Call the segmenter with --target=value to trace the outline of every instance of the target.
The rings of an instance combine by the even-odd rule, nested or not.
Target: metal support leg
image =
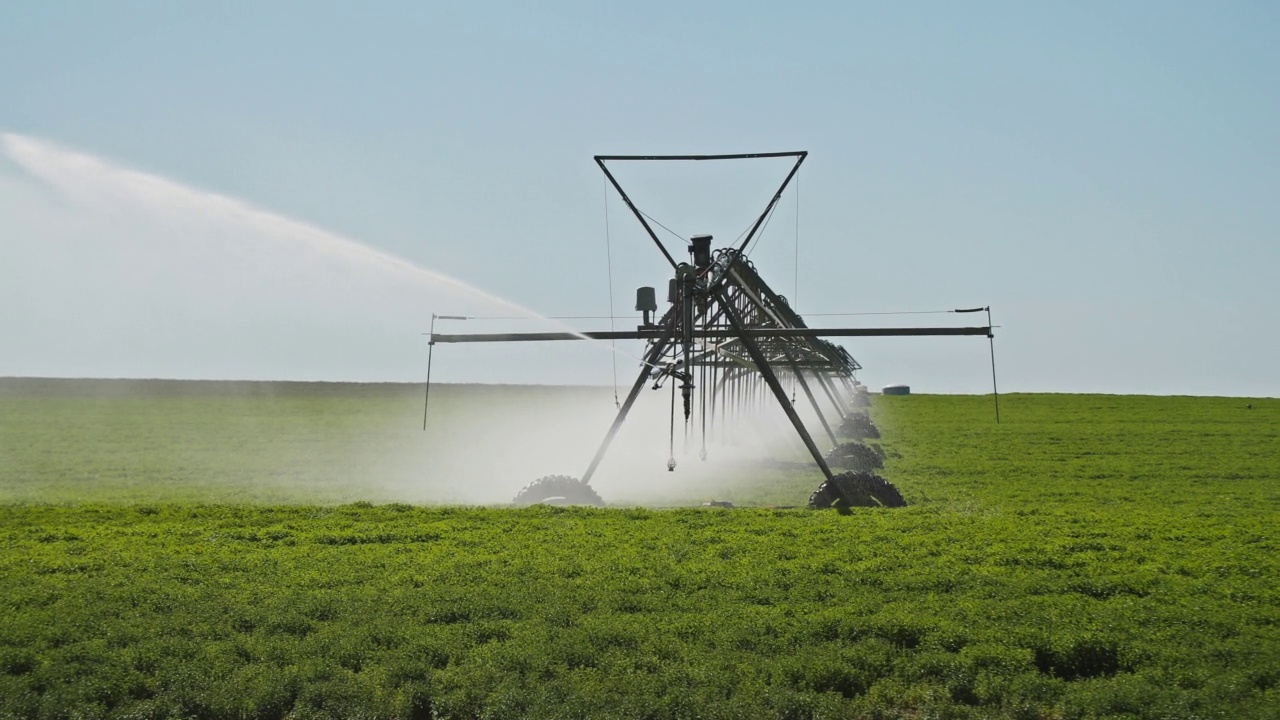
[[[989,329],[988,334],[991,361],[993,384],[993,396],[995,404],[995,417],[998,425],[1000,422],[998,399],[998,391],[996,379],[996,373],[994,353],[994,335]],[[988,321],[988,329],[992,326],[990,307],[989,306],[984,309],[986,309]]]
[[[826,375],[820,372],[815,372],[814,376],[828,398],[832,403],[842,420],[848,415],[848,410],[844,407],[828,382]]]
[[[824,415],[817,401],[794,358],[789,351],[784,349],[783,353],[791,367],[794,374],[815,412],[821,425],[831,441],[833,449],[838,443],[836,437]]]
[[[433,312],[430,326],[429,337],[429,347],[426,378],[426,382],[424,394],[424,406],[423,431],[425,432],[427,428],[427,420],[429,404],[430,383],[433,352],[435,343],[434,332],[434,326],[438,315]]]
[[[793,407],[778,379],[757,344],[743,332],[743,327],[737,314],[730,304],[722,287],[716,294],[716,298],[724,309],[724,313],[743,345],[748,351],[757,368],[799,435],[827,480],[831,480],[833,475],[824,458]]]
[[[857,389],[853,386],[848,377],[841,376],[841,381],[847,395],[847,399],[851,406],[857,407],[856,403],[858,394]]]
[[[673,318],[663,326],[664,331],[662,336],[653,346],[645,359],[645,363],[606,435],[590,463],[581,480],[584,485],[588,484],[598,467],[612,441],[625,420],[640,392],[648,381],[652,366],[656,364],[670,343],[674,329],[675,319]]]

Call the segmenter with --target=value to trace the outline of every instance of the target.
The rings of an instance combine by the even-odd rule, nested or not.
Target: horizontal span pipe
[[[597,161],[689,161],[746,159],[792,157],[807,156],[807,151],[787,151],[785,152],[746,153],[705,155],[602,155],[594,156]]]
[[[746,336],[752,338],[841,337],[956,336],[991,336],[991,326],[977,327],[889,328],[754,328],[745,330]],[[555,341],[591,339],[596,340],[657,340],[663,335],[660,328],[632,331],[612,331],[575,333],[559,332],[527,333],[432,334],[431,343]],[[701,339],[731,339],[739,337],[733,330],[716,329],[695,332],[694,337]]]

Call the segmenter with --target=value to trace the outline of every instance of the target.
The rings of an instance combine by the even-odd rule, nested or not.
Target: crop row
[[[0,647],[0,703],[12,717],[191,715],[202,717],[410,717],[428,710],[441,717],[528,717],[906,714],[936,712],[955,717],[1134,714],[1146,717],[1184,717],[1230,708],[1241,716],[1259,713],[1275,695],[1278,667],[1274,545],[1260,528],[1159,529],[1141,524],[1103,529],[1086,518],[1047,514],[960,515],[931,509],[857,510],[850,517],[804,511],[497,510],[366,506],[264,508],[177,506],[8,507],[3,518],[5,552],[0,569],[5,620]]]

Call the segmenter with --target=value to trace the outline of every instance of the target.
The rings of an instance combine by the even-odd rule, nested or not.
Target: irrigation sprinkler
[[[435,319],[466,319],[455,316],[433,315],[429,343],[544,342],[582,340],[642,340],[648,343],[641,368],[580,479],[556,474],[535,480],[518,493],[516,503],[604,504],[590,484],[642,390],[649,384],[656,390],[671,382],[671,452],[668,471],[677,468],[674,449],[676,419],[682,415],[687,429],[698,428],[705,460],[707,431],[732,429],[734,421],[771,400],[779,406],[825,480],[809,498],[810,507],[905,506],[899,490],[871,472],[874,456],[839,442],[838,434],[879,437],[861,408],[867,404],[866,389],[855,380],[861,365],[845,350],[826,338],[854,337],[993,336],[988,314],[987,326],[963,327],[813,328],[764,280],[746,254],[805,159],[807,151],[721,155],[595,156],[595,162],[670,266],[666,309],[660,316],[656,289],[644,286],[637,291],[636,311],[644,314],[642,324],[634,330],[591,332],[435,333]],[[733,161],[761,158],[794,158],[793,165],[762,212],[736,244],[713,250],[711,234],[688,237],[688,260],[677,261],[660,240],[648,221],[652,218],[637,207],[611,171],[608,163],[638,161]],[[796,386],[831,446],[824,453],[796,409]],[[830,463],[852,470],[836,474]],[[789,380],[793,390],[789,397],[782,380]],[[431,353],[428,352],[428,400]]]

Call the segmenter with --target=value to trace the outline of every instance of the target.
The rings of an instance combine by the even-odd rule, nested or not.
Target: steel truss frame
[[[774,397],[827,481],[834,475],[782,384],[784,377],[800,388],[833,448],[838,442],[828,413],[842,420],[856,408],[855,373],[862,368],[845,349],[830,342],[826,337],[975,336],[993,337],[991,325],[966,327],[809,328],[784,297],[773,291],[744,255],[807,156],[807,151],[718,155],[595,155],[596,163],[675,272],[676,296],[671,308],[656,323],[628,331],[572,333],[528,333],[430,334],[430,344],[445,343],[555,341],[588,339],[649,341],[641,369],[580,481],[589,484],[643,388],[652,380],[655,388],[668,379],[679,380],[686,422],[690,420],[696,390],[700,387],[704,454],[707,423],[724,425],[726,416],[761,402],[766,392]],[[737,246],[717,250],[712,262],[677,263],[606,164],[613,161],[711,161],[791,157],[796,159],[779,188]]]

